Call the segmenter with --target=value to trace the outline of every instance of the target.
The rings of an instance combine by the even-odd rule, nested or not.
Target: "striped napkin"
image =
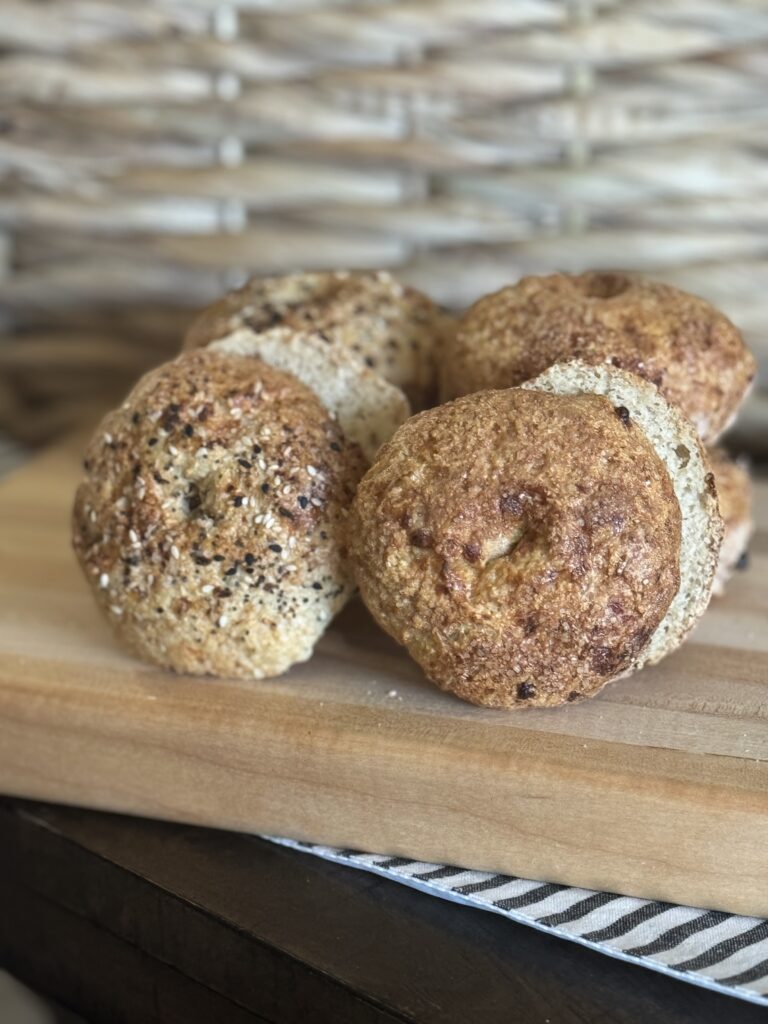
[[[768,1007],[768,920],[755,918],[502,875],[273,837],[265,837],[276,843],[346,865],[364,869],[443,898],[506,916],[514,921],[544,930],[609,955],[671,976],[675,978]]]

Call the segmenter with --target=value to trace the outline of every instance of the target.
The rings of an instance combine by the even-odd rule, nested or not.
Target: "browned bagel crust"
[[[629,668],[666,612],[678,588],[681,515],[668,473],[644,434],[605,398],[594,395],[562,396],[512,389],[474,394],[416,416],[399,428],[361,482],[352,508],[350,549],[361,594],[380,625],[406,647],[434,683],[475,704],[508,708],[557,705],[591,695]]]
[[[283,277],[253,278],[200,313],[187,332],[184,344],[185,349],[205,346],[241,327],[262,331],[275,326],[284,326],[303,331],[325,332],[357,354],[366,364],[405,392],[414,408],[421,409],[433,398],[436,385],[435,347],[440,345],[451,321],[424,293],[403,285],[386,272],[338,272],[289,274]]]
[[[480,299],[465,312],[454,335],[448,337],[441,366],[441,395],[443,400],[480,390],[518,385],[542,372],[555,362],[578,358],[590,364],[608,362],[655,382],[666,399],[684,409],[706,443],[717,438],[734,416],[755,374],[755,363],[737,328],[722,314],[704,300],[664,284],[615,273],[590,273],[574,276],[562,274],[527,278]]]
[[[203,350],[187,353],[145,375],[121,407],[107,415],[90,443],[85,460],[86,475],[77,492],[73,518],[73,545],[95,596],[121,637],[144,658],[176,671],[250,677],[276,675],[311,654],[313,644],[352,591],[353,582],[346,553],[346,513],[365,463],[357,447],[350,445],[313,392],[292,377],[256,360]]]

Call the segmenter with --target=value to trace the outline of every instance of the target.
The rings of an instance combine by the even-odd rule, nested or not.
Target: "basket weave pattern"
[[[231,5],[205,0],[55,0],[3,0],[0,22],[0,346],[0,425],[28,442],[52,437],[125,389],[131,378],[175,349],[190,312],[252,273],[335,267],[386,267],[454,307],[528,272],[602,267],[645,270],[712,299],[740,325],[768,370],[768,3],[760,0],[628,0],[622,3],[555,0],[248,0]]]

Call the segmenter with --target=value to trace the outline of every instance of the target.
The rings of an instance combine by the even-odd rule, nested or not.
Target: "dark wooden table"
[[[655,1022],[697,1024],[766,1022],[764,1010],[617,961],[482,911],[457,906],[358,870],[338,866],[258,839],[218,831],[0,798],[0,960],[13,974],[94,1022],[109,1024],[224,1024],[256,1021],[349,1024],[415,1021],[425,1024],[621,1024]]]

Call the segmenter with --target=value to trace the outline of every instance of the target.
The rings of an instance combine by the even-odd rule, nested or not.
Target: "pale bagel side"
[[[707,452],[714,476],[724,525],[724,536],[713,591],[715,596],[722,596],[734,571],[746,554],[754,529],[752,510],[752,491],[748,468],[742,461],[732,458],[720,447]]]
[[[636,423],[650,441],[669,474],[682,515],[680,558],[680,587],[663,619],[635,660],[633,668],[655,663],[680,645],[706,609],[711,597],[723,536],[723,524],[718,505],[715,478],[693,424],[663,398],[653,385],[633,374],[610,366],[592,366],[577,360],[555,365],[522,387],[561,395],[598,394],[607,397],[615,406],[627,410],[627,424]],[[644,480],[638,479],[638,486],[644,486]]]
[[[402,391],[369,368],[349,350],[328,336],[317,332],[301,331],[278,327],[264,332],[255,332],[247,328],[242,328],[208,346],[211,350],[243,357],[260,359],[278,369],[291,373],[314,392],[337,419],[348,438],[358,444],[368,459],[372,460],[378,449],[410,414],[409,402]]]

